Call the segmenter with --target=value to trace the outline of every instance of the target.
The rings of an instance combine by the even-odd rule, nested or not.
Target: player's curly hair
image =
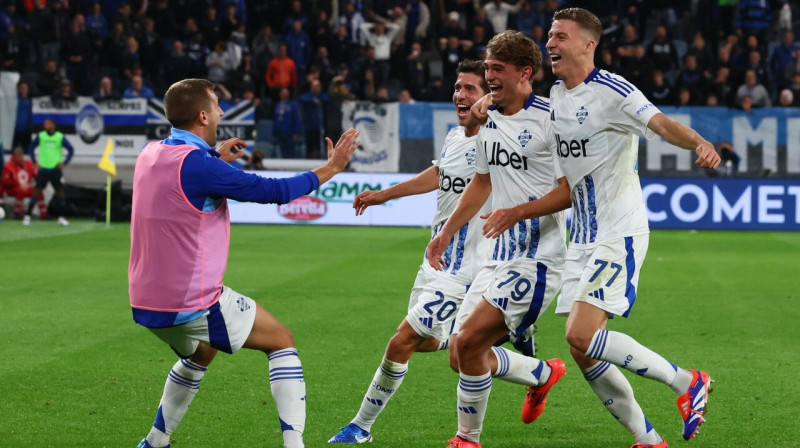
[[[513,30],[507,30],[496,35],[488,42],[486,50],[487,59],[490,57],[514,65],[518,68],[522,68],[528,66],[532,68],[531,78],[538,72],[541,67],[542,61],[542,54],[537,44],[531,39],[527,37],[521,32]]]
[[[477,60],[467,59],[460,61],[456,69],[456,74],[466,73],[470,73],[480,76],[480,87],[485,93],[490,91],[489,90],[488,84],[485,79],[485,69],[482,60]]]
[[[589,34],[596,43],[599,43],[602,33],[602,25],[598,17],[588,10],[581,8],[574,7],[558,10],[554,15],[552,21],[554,22],[558,20],[570,20],[574,22],[582,29],[589,33]]]
[[[164,95],[164,108],[167,119],[173,127],[180,129],[185,129],[193,124],[198,112],[203,111],[210,111],[212,99],[210,91],[214,91],[214,84],[208,80],[202,79],[185,79],[172,84]]]

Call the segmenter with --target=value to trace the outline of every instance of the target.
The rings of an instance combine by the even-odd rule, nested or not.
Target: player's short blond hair
[[[184,129],[192,125],[199,112],[202,111],[210,112],[212,105],[212,93],[215,85],[206,79],[185,79],[171,85],[165,94],[164,99],[164,106],[166,117],[172,126],[179,129]]]
[[[555,13],[552,20],[554,22],[558,20],[570,20],[574,22],[582,29],[587,32],[596,43],[599,43],[602,33],[602,25],[598,17],[594,14],[586,9],[573,7],[560,10]]]
[[[518,31],[511,30],[507,30],[494,36],[488,43],[486,49],[487,58],[492,58],[497,59],[505,63],[510,63],[520,69],[527,66],[532,68],[531,76],[531,80],[541,67],[542,61],[542,55],[540,50],[534,41]]]

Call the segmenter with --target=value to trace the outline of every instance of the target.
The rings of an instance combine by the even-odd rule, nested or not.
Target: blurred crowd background
[[[72,100],[77,96],[91,96],[100,101],[139,97],[161,97],[172,82],[189,77],[203,77],[213,81],[222,100],[255,102],[257,120],[273,120],[276,129],[296,139],[320,140],[319,135],[335,135],[341,128],[341,103],[348,100],[397,101],[451,101],[456,63],[465,58],[482,59],[488,41],[495,33],[512,27],[531,37],[546,55],[546,39],[554,11],[574,5],[590,9],[601,18],[604,28],[596,63],[600,67],[620,74],[639,87],[656,105],[731,107],[747,110],[760,107],[795,107],[800,105],[800,45],[794,39],[800,25],[799,2],[767,0],[694,0],[516,1],[488,0],[217,0],[2,0],[0,19],[0,70],[21,72],[18,90],[23,110],[33,96],[51,96],[54,101]],[[553,80],[547,57],[533,84],[536,93],[547,97]],[[16,135],[31,134],[24,109],[18,119]],[[319,151],[310,146],[306,157],[320,157]]]

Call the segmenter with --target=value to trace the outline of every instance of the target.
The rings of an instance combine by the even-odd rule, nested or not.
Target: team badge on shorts
[[[585,106],[581,106],[579,110],[576,113],[576,118],[580,125],[584,122],[588,115],[588,111],[586,110]]]
[[[250,308],[249,304],[247,302],[244,297],[241,297],[237,299],[237,304],[241,312],[243,312],[249,310]]]
[[[527,129],[525,129],[519,134],[518,139],[522,147],[524,148],[529,141],[530,141],[532,137],[530,133]]]
[[[474,165],[475,161],[475,159],[476,149],[473,147],[468,150],[465,154],[465,156],[467,160],[468,165]]]

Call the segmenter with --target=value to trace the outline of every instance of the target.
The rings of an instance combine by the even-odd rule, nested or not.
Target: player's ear
[[[207,112],[204,110],[200,110],[197,115],[197,119],[201,124],[206,125],[207,125],[209,121]]]
[[[597,42],[594,40],[590,39],[586,41],[585,51],[586,53],[590,53],[594,51],[595,50],[597,46]]]

